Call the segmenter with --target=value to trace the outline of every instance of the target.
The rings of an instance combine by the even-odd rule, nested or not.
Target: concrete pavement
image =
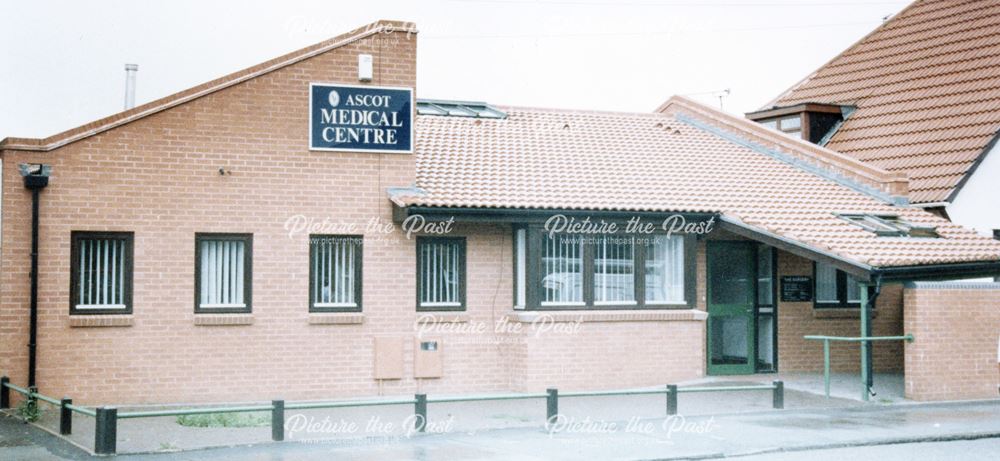
[[[431,415],[431,422],[441,424],[442,434],[387,434],[383,436],[345,437],[332,438],[321,436],[309,441],[304,433],[293,442],[274,443],[173,453],[118,456],[124,460],[213,460],[236,459],[277,461],[282,460],[325,460],[329,459],[362,460],[390,459],[427,461],[464,459],[489,460],[562,460],[595,459],[624,460],[679,459],[766,455],[748,459],[771,459],[780,455],[785,459],[799,459],[808,452],[810,458],[818,449],[860,447],[847,452],[877,453],[881,446],[933,441],[966,440],[966,446],[987,450],[996,459],[997,444],[978,440],[1000,437],[1000,401],[894,406],[874,405],[802,410],[762,411],[724,415],[687,415],[670,418],[632,418],[621,420],[566,416],[551,432],[537,426],[502,429],[463,430],[447,429],[446,414]],[[2,459],[77,459],[48,451],[52,458],[17,458],[22,453],[43,453],[15,447],[11,452],[4,446],[0,452]],[[4,423],[0,432],[6,433],[10,423]]]

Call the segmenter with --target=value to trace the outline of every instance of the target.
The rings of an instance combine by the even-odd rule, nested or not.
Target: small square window
[[[858,279],[828,264],[816,262],[814,266],[815,294],[815,308],[859,308],[861,295]]]
[[[71,233],[70,314],[128,314],[132,312],[132,290],[133,234],[129,232],[79,232],[75,231]]]
[[[195,267],[195,313],[251,313],[251,302],[252,234],[208,234],[200,233],[196,235]]]

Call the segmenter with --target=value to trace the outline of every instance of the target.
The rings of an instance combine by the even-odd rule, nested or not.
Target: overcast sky
[[[877,26],[884,18],[901,10],[907,1],[817,0],[528,0],[338,1],[181,1],[157,2],[115,1],[3,1],[0,12],[0,136],[43,137],[122,110],[124,87],[124,62],[139,63],[136,104],[150,101],[383,18],[416,22],[418,29],[418,98],[481,100],[501,104],[649,112],[672,94],[685,94],[718,106],[717,91],[732,91],[722,102],[726,111],[741,113],[758,108]]]

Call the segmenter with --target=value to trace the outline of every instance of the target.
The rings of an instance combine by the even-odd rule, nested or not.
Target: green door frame
[[[756,295],[757,275],[756,242],[750,241],[718,241],[708,240],[706,244],[706,303],[708,314],[708,319],[706,325],[707,334],[706,355],[708,375],[728,375],[751,374],[755,373],[756,365],[757,332],[756,321]],[[714,258],[732,258],[739,252],[735,250],[742,246],[746,247],[748,275],[744,289],[748,290],[747,303],[739,304],[714,304],[712,295],[713,285],[712,271]],[[747,329],[746,364],[712,364],[713,324],[719,317],[742,317],[746,319]]]

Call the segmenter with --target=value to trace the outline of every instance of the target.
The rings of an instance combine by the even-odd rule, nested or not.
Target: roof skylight
[[[501,119],[506,118],[506,114],[498,109],[484,102],[433,100],[418,99],[416,102],[416,107],[418,115],[450,116],[461,117],[482,118]]]
[[[921,225],[908,222],[897,216],[891,215],[857,214],[838,214],[839,217],[881,237],[914,237],[935,238],[939,237],[934,226]]]

